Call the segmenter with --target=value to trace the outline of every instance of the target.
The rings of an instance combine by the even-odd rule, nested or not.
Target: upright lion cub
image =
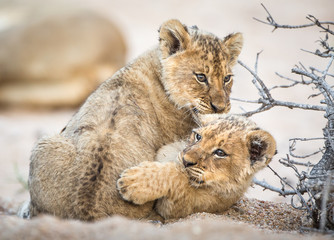
[[[184,217],[194,212],[220,212],[226,210],[240,198],[250,185],[255,173],[266,166],[270,162],[276,151],[276,144],[274,138],[267,132],[258,128],[254,123],[246,118],[230,115],[221,115],[216,114],[201,117],[202,126],[194,130],[185,147],[182,143],[165,146],[159,151],[156,162],[143,162],[137,166],[125,170],[118,181],[117,185],[120,193],[124,199],[140,205],[150,201],[156,200],[155,211],[165,219]],[[183,148],[176,160],[171,159],[168,155],[174,155],[179,147]]]
[[[123,170],[137,165],[143,161],[153,161],[159,148],[167,144],[185,138],[196,125],[194,120],[198,113],[227,113],[231,107],[229,98],[233,81],[232,69],[242,48],[242,35],[238,33],[229,35],[222,40],[211,34],[184,25],[177,20],[170,20],[162,24],[159,33],[159,45],[136,59],[103,83],[86,101],[61,132],[54,136],[42,138],[33,149],[30,163],[29,186],[31,199],[30,206],[30,217],[42,213],[49,213],[60,217],[87,220],[95,220],[115,214],[119,214],[133,218],[148,218],[152,211],[153,201],[140,206],[124,201],[116,189],[116,182]]]

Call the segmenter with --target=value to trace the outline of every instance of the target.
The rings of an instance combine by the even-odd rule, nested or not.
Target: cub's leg
[[[143,204],[149,201],[157,200],[154,211],[164,219],[168,219],[184,217],[194,212],[205,211],[212,212],[211,208],[216,209],[222,201],[216,196],[206,189],[196,188],[189,184],[189,180],[180,163],[174,162],[143,162],[137,166],[127,169],[122,173],[120,178],[117,182],[117,187],[123,199],[130,201],[136,204]]]
[[[43,138],[39,141],[33,150],[30,161],[29,182],[28,180],[30,195],[31,197],[29,209],[31,218],[39,213],[39,212],[53,214],[62,217],[75,217],[70,213],[73,213],[73,201],[75,200],[74,189],[77,184],[78,174],[74,161],[76,157],[76,153],[74,145],[67,139],[60,135],[55,135],[55,136]]]
[[[130,201],[136,204],[143,204],[147,202],[155,200],[168,195],[171,189],[176,189],[183,185],[188,184],[188,180],[185,174],[181,169],[180,165],[175,162],[151,162],[145,161],[137,166],[127,169],[123,172],[117,182],[117,188],[124,200]]]
[[[157,154],[156,162],[144,162],[135,167],[127,169],[122,173],[120,178],[117,182],[117,187],[123,199],[130,201],[136,204],[142,204],[149,201],[157,200],[154,211],[164,219],[168,219],[184,217],[195,212],[207,211],[212,213],[222,205],[222,199],[207,188],[198,188],[194,187],[189,183],[189,179],[184,167],[179,161],[177,157],[178,153],[184,148],[185,142],[176,142],[162,147]]]

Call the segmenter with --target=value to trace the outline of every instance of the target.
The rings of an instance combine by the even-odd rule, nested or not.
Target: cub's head
[[[258,128],[255,123],[244,117],[224,114],[211,114],[201,116],[202,127],[193,130],[186,148],[179,155],[179,159],[183,164],[191,182],[195,186],[215,186],[222,190],[227,192],[241,188],[248,187],[252,178],[255,173],[266,166],[270,162],[276,151],[276,144],[274,138],[267,132]]]
[[[178,107],[190,109],[195,113],[207,114],[208,113],[227,113],[230,109],[230,96],[233,79],[232,67],[236,64],[238,55],[239,55],[243,44],[243,39],[241,33],[230,34],[222,40],[212,34],[198,30],[197,27],[189,27],[185,26],[177,20],[169,20],[162,25],[159,31],[159,35],[161,56],[161,60],[163,71],[163,83],[169,97]]]

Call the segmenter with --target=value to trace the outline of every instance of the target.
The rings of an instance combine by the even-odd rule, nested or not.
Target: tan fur
[[[6,1],[0,4],[0,12],[3,17],[11,17],[10,13],[17,15],[17,20],[13,19],[11,24],[5,29],[0,32],[0,107],[76,107],[83,103],[87,97],[102,81],[111,76],[125,64],[126,52],[126,43],[118,27],[108,19],[95,12],[72,6],[68,3],[28,1]],[[7,11],[1,13],[1,7]]]
[[[158,199],[155,206],[155,211],[165,219],[184,217],[192,213],[205,211],[213,213],[226,210],[241,197],[250,185],[253,175],[269,163],[276,151],[276,143],[272,136],[267,132],[258,128],[253,122],[243,117],[217,114],[202,118],[203,126],[194,130],[185,148],[180,152],[179,157],[171,160],[168,155],[175,155],[179,147],[177,143],[165,146],[159,151],[156,162],[144,162],[137,166],[128,169],[123,172],[117,184],[123,198],[136,204],[141,204]],[[223,150],[226,154],[218,157],[216,153],[217,149]],[[178,143],[183,147],[183,143]]]
[[[195,125],[194,118],[197,113],[227,112],[229,108],[229,97],[232,80],[224,85],[222,80],[226,74],[231,72],[232,62],[241,49],[241,34],[232,35],[229,39],[235,39],[235,45],[232,41],[227,45],[215,36],[195,29],[188,28],[176,20],[169,20],[160,27],[160,46],[147,52],[122,69],[111,78],[106,81],[92,94],[59,135],[44,138],[38,142],[32,153],[30,166],[29,185],[31,198],[30,211],[32,216],[41,213],[47,213],[66,218],[73,218],[85,220],[94,220],[115,214],[119,214],[134,218],[148,218],[152,211],[153,201],[140,206],[124,201],[120,196],[116,188],[116,182],[123,170],[135,166],[144,161],[154,161],[157,150],[164,145],[185,138]],[[207,70],[208,84],[197,82],[194,72],[200,73]],[[230,47],[236,48],[236,44],[240,50],[232,55],[229,51]],[[215,109],[209,105],[214,96]]]

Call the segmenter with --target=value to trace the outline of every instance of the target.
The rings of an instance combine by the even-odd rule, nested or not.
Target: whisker
[[[206,103],[202,102],[200,102],[199,105],[204,108],[206,109],[210,109],[210,108]]]
[[[207,181],[205,177],[205,174],[202,174],[204,184],[205,183],[207,182]]]
[[[198,173],[199,175],[203,174],[203,170],[199,169],[191,168],[190,170],[195,173]]]

